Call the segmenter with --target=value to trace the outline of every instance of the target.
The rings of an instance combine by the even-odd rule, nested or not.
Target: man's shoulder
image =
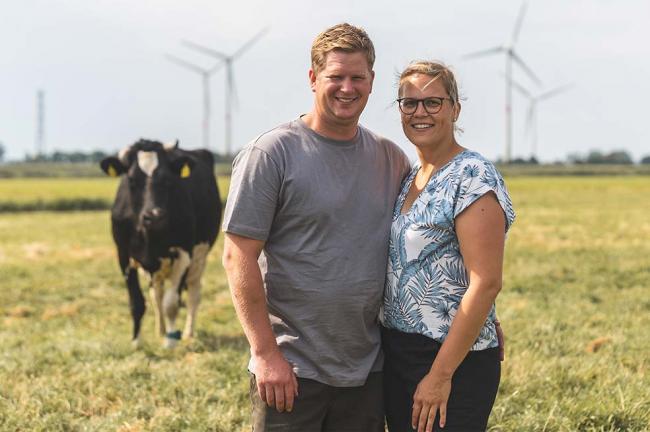
[[[262,133],[248,143],[247,149],[256,149],[268,154],[272,154],[283,151],[287,143],[296,142],[294,141],[300,137],[300,129],[296,119],[282,124]]]
[[[359,123],[359,127],[366,140],[370,142],[379,146],[389,152],[394,153],[406,159],[407,159],[406,155],[400,147],[394,142],[388,138],[375,132],[360,124]]]
[[[360,124],[358,126],[364,135],[366,139],[373,141],[385,146],[402,150],[393,141],[382,135]]]

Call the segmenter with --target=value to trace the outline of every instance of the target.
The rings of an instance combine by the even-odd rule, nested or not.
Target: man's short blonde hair
[[[365,54],[368,64],[370,70],[372,70],[375,60],[375,52],[373,44],[368,35],[362,28],[351,25],[347,23],[341,23],[327,29],[318,35],[312,44],[311,53],[311,61],[313,73],[318,73],[324,66],[326,61],[326,57],[329,52],[338,50],[349,53],[360,52]]]

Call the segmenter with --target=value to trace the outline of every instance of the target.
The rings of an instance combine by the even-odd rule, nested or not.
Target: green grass
[[[233,311],[220,261],[221,239],[210,256],[195,339],[171,351],[164,350],[153,333],[153,315],[148,311],[143,324],[144,347],[136,352],[131,349],[127,294],[117,268],[107,211],[66,212],[0,213],[0,342],[0,431],[249,431],[246,365],[247,345]],[[504,289],[498,300],[498,313],[506,332],[507,350],[499,393],[490,421],[491,431],[650,431],[650,403],[647,344],[650,339],[650,240],[650,184],[645,177],[516,177],[506,179],[518,214],[507,242]],[[71,184],[63,191],[53,186],[49,193],[62,199],[80,188],[113,196],[115,180],[103,179],[103,183]],[[0,199],[9,199],[3,187],[0,180]],[[25,189],[26,193],[37,193],[37,187]]]
[[[650,184],[646,177],[589,178],[512,178],[507,182],[519,216],[507,242],[504,289],[498,301],[498,313],[506,331],[508,356],[504,367],[502,384],[491,421],[493,430],[621,431],[650,429],[650,380],[646,373],[648,351],[646,347],[650,334],[650,299],[647,294],[650,283],[650,218]]]

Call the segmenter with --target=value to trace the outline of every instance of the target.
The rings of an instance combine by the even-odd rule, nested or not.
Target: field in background
[[[10,178],[0,179],[0,213],[7,212],[34,211],[49,210],[53,211],[70,210],[100,210],[109,209],[115,196],[118,183],[118,179],[105,176],[93,178],[78,178],[62,177],[40,178]],[[217,179],[222,201],[225,201],[229,180],[229,176],[218,175]]]
[[[109,213],[105,211],[0,213],[0,341],[0,430],[61,431],[75,430],[160,431],[196,430],[230,432],[248,430],[247,345],[235,317],[220,261],[221,239],[210,256],[199,317],[197,338],[173,351],[164,351],[153,333],[153,317],[149,310],[144,321],[145,348],[134,352],[129,345],[130,322],[126,290],[118,271],[110,236]],[[507,242],[504,289],[496,306],[508,340],[501,387],[490,423],[491,431],[641,431],[650,429],[650,404],[647,342],[650,338],[650,263],[650,182],[647,177],[629,176],[621,177],[512,177],[506,178],[518,215]],[[112,198],[116,180],[107,178],[94,180],[58,180],[19,186],[27,180],[0,181],[0,201],[70,196]],[[225,196],[227,179],[221,179],[220,189]]]
[[[498,165],[500,172],[507,176],[562,176],[566,175],[577,176],[606,175],[650,175],[650,164],[621,165],[611,164],[569,164],[565,165],[547,164],[541,165],[512,164],[508,165]],[[33,178],[52,177],[104,177],[104,174],[96,163],[72,163],[60,162],[56,163],[46,162],[15,162],[11,163],[0,164],[0,178],[14,178],[29,177]],[[215,174],[223,176],[230,176],[231,164],[227,163],[216,163],[215,168]]]
[[[53,162],[13,162],[11,163],[0,164],[0,178],[13,178],[28,177],[32,178],[53,177],[104,177],[105,175],[101,170],[98,163],[91,163],[81,162],[77,163],[63,162],[51,163]],[[214,172],[218,175],[230,175],[231,164],[227,163],[216,163]]]

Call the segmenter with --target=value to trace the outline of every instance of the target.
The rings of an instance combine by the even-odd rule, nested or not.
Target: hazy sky
[[[260,133],[310,110],[313,98],[308,85],[309,51],[313,38],[326,27],[344,21],[364,27],[373,39],[377,53],[375,86],[361,123],[397,142],[413,157],[411,145],[403,136],[396,107],[392,103],[396,96],[395,74],[414,58],[442,59],[456,70],[464,100],[459,124],[465,130],[458,142],[493,159],[504,153],[504,55],[462,60],[462,55],[508,42],[521,4],[520,0],[492,1],[435,1],[331,0],[327,2],[250,0],[229,1],[183,0],[2,0],[0,7],[0,141],[4,143],[9,158],[16,159],[35,152],[36,89],[46,91],[45,150],[116,150],[142,137],[169,141],[178,138],[185,148],[201,146],[201,77],[167,61],[162,54],[170,53],[208,68],[216,61],[181,46],[180,39],[188,39],[231,54],[262,28],[270,25],[270,31],[235,62],[235,77],[239,105],[233,117],[233,143],[236,150]],[[538,104],[539,158],[547,162],[594,149],[606,151],[625,148],[637,159],[650,153],[649,103],[650,99],[650,3],[646,0],[530,0],[516,50],[544,82],[538,88],[516,67],[514,77],[535,94],[571,82],[574,88]],[[223,150],[224,133],[223,106],[225,74],[222,69],[212,77],[212,150]],[[528,100],[516,94],[514,100],[514,156],[530,156],[530,146],[524,128]]]

